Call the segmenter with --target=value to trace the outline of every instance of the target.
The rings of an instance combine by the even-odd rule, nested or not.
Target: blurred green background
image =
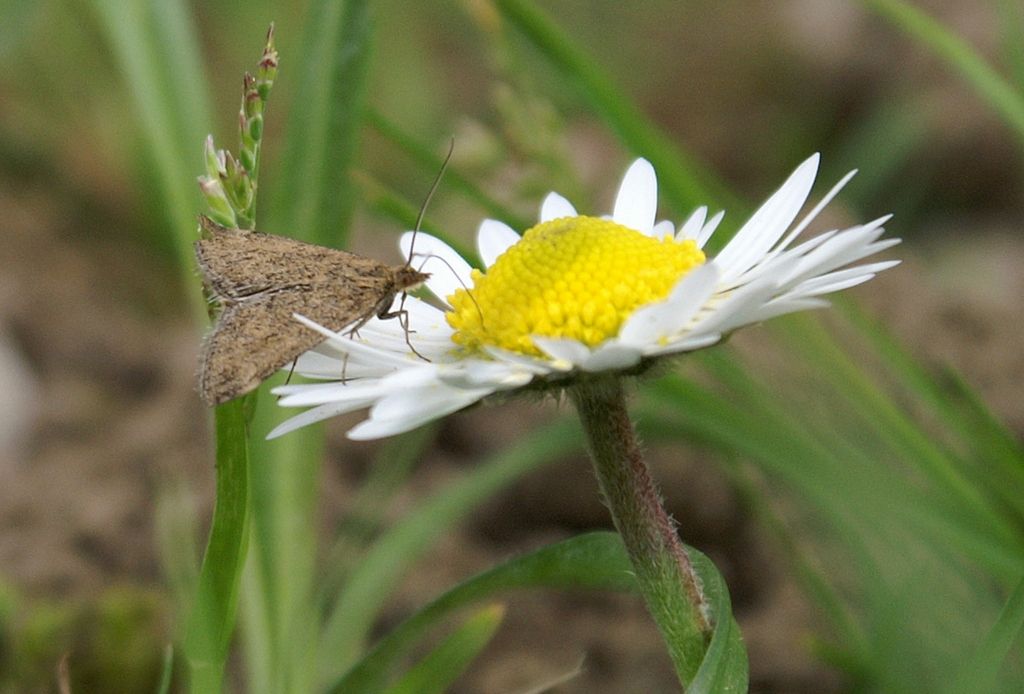
[[[1020,436],[1024,430],[1022,337],[1024,135],[949,64],[863,3],[817,0],[743,3],[564,1],[543,6],[555,22],[700,171],[713,210],[725,204],[732,229],[812,151],[824,154],[819,195],[848,169],[861,169],[815,230],[897,213],[887,227],[906,242],[890,254],[905,264],[851,293],[855,302],[817,322],[796,317],[781,331],[753,328],[708,360],[680,365],[694,391],[658,387],[638,402],[655,467],[686,541],[711,555],[727,580],[751,656],[752,692],[914,691],[915,683],[944,680],[972,655],[960,646],[984,640],[1024,566]],[[0,15],[0,430],[0,692],[54,688],[60,660],[69,657],[77,691],[153,691],[209,518],[214,482],[208,417],[193,388],[202,327],[190,305],[197,284],[177,229],[202,209],[194,178],[202,172],[202,123],[208,123],[220,146],[234,146],[241,72],[254,64],[268,23],[276,21],[281,68],[268,111],[260,186],[265,205],[281,196],[286,124],[301,110],[307,3],[222,0],[199,3],[1,0]],[[532,221],[543,194],[555,187],[583,210],[606,211],[624,166],[635,156],[579,76],[567,75],[496,7],[484,1],[408,3],[377,1],[365,95],[370,109],[345,187],[357,202],[348,247],[395,262],[397,233],[409,226],[393,203],[418,206],[435,171],[400,145],[394,126],[437,156],[455,136],[454,169],[519,218]],[[627,596],[542,594],[513,597],[497,639],[453,691],[517,691],[571,668],[583,654],[585,673],[557,691],[670,692],[672,671],[638,600]],[[517,479],[455,525],[387,603],[376,623],[383,630],[445,588],[513,553],[608,524],[586,461],[579,455]],[[424,445],[426,457],[372,508],[384,525],[561,410],[549,403],[515,401],[452,416]],[[918,3],[996,67],[1019,98],[1024,80],[1024,12],[1015,2],[929,2]],[[347,442],[342,435],[355,418],[327,425],[326,458],[313,507],[324,546],[347,517],[380,446]],[[486,210],[460,187],[443,184],[428,217],[467,246]],[[117,43],[119,22],[153,39],[154,56],[182,69],[158,82],[132,78],[132,46]],[[1015,649],[992,691],[1020,691],[1020,642]],[[936,494],[928,472],[947,469],[958,497]],[[178,162],[179,198],[170,195],[161,149]],[[784,414],[748,422],[757,405]],[[156,143],[152,123],[168,125]]]

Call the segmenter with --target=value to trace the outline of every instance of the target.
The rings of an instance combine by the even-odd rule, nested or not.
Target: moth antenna
[[[410,267],[414,253],[415,240],[423,222],[427,208],[432,199],[449,164],[453,154],[455,141],[453,136],[449,143],[449,148],[440,168],[434,179],[419,211],[409,247],[409,254],[406,267]],[[408,313],[404,308],[405,303],[408,293],[403,290],[398,312],[399,316],[404,316],[403,327],[405,331],[406,342],[412,352],[426,361],[431,361],[418,352],[412,344],[409,337],[410,331]]]
[[[420,209],[417,218],[409,248],[409,259],[407,262],[407,266],[411,265],[411,260],[413,256],[413,252],[416,236],[422,225],[426,211],[432,199],[449,164],[453,154],[455,141],[453,136],[450,141],[448,151],[444,159],[438,172],[435,177]]]
[[[451,271],[456,280],[466,292],[474,304],[480,317],[482,327],[486,328],[484,324],[484,317],[481,309],[477,301],[473,295],[470,289],[462,280],[449,262],[442,257],[433,254],[423,256],[424,260],[419,269],[422,270],[428,260],[433,259],[438,260],[447,266]],[[412,257],[410,253],[410,262]]]

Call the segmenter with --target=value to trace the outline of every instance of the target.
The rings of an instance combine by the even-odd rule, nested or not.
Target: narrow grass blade
[[[521,217],[504,205],[499,203],[470,179],[463,175],[453,166],[449,165],[445,173],[443,185],[456,191],[477,204],[491,217],[505,222],[514,228],[521,231],[532,226],[532,222]],[[395,123],[376,111],[370,110],[367,115],[367,122],[383,137],[397,146],[426,172],[435,172],[440,169],[443,163],[443,158],[405,132]]]
[[[502,622],[505,610],[502,605],[490,605],[473,614],[438,646],[400,678],[401,679],[387,690],[387,694],[442,694],[464,671],[487,645]]]
[[[156,694],[169,694],[171,685],[174,667],[174,651],[173,646],[169,644],[165,649],[160,679],[157,686]]]
[[[192,243],[196,235],[195,215],[200,199],[194,176],[202,169],[202,138],[209,129],[206,82],[200,68],[195,31],[188,22],[188,14],[182,0],[155,1],[143,0],[90,0],[89,5],[93,8],[123,74],[140,123],[148,159],[152,161],[164,212],[171,230],[179,266],[187,280],[184,285],[196,287],[189,295],[196,316],[205,318],[206,306],[193,275]]]
[[[1000,677],[1000,669],[1014,643],[1019,641],[1024,631],[1024,577],[1022,577],[1010,596],[996,622],[973,656],[962,667],[951,685],[944,691],[948,694],[967,694],[975,692],[986,692],[1003,691],[997,687]]]
[[[999,12],[1000,26],[1003,32],[1003,42],[1005,58],[1018,91],[1024,94],[1024,8],[1018,0],[995,0]]]
[[[298,85],[288,126],[283,159],[279,165],[274,206],[268,213],[273,228],[305,240],[323,245],[340,247],[346,239],[355,198],[348,178],[356,154],[359,131],[363,119],[373,31],[373,9],[371,0],[318,0],[310,4],[302,47],[302,63],[295,73]]]
[[[405,572],[428,551],[433,541],[495,492],[531,470],[537,469],[579,449],[582,445],[578,428],[572,423],[561,421],[524,437],[517,445],[501,452],[477,467],[463,479],[448,486],[413,510],[377,541],[353,573],[326,620],[321,642],[324,656],[320,665],[320,682],[332,682],[356,660],[382,605]]]
[[[1010,127],[1016,136],[1020,145],[1024,147],[1024,94],[1014,89],[1010,83],[1000,75],[968,44],[937,21],[912,5],[901,0],[862,0],[864,4],[882,16],[919,43],[935,53],[963,76],[976,91]]]
[[[326,246],[342,246],[347,236],[355,203],[355,192],[347,180],[357,151],[373,37],[372,4],[369,0],[314,0],[308,7],[301,49],[290,64],[288,55],[283,56],[280,80],[290,74],[298,86],[287,128],[282,160],[274,172],[271,198],[272,206],[259,214],[266,228]],[[323,447],[320,429],[307,428],[272,442],[256,441],[253,452],[254,546],[253,588],[245,593],[254,599],[246,606],[247,622],[259,627],[247,636],[246,645],[256,673],[267,678],[254,685],[270,691],[310,691],[315,673],[317,617],[314,582],[316,569],[316,506]],[[251,427],[260,437],[281,421],[283,414],[271,398],[262,399]]]
[[[184,649],[190,668],[193,693],[219,692],[234,626],[240,579],[245,561],[249,532],[250,510],[247,437],[246,426],[246,398],[241,398],[217,407],[215,411],[217,438],[217,477],[216,502],[210,534],[200,573],[198,590],[186,631]]]

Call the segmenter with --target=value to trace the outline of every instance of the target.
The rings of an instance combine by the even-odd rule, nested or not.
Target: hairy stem
[[[621,381],[613,376],[581,382],[569,391],[582,420],[601,490],[635,571],[638,585],[648,607],[664,638],[680,679],[684,686],[692,680],[702,661],[711,631],[706,603],[701,586],[685,549],[677,536],[675,524],[663,507],[661,498],[641,453],[633,426],[627,411]]]

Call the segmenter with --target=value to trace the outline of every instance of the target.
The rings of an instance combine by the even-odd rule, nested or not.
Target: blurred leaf
[[[981,97],[1010,127],[1018,139],[1018,143],[1024,148],[1024,96],[990,66],[969,44],[935,20],[912,5],[901,0],[861,0],[868,6],[924,46],[930,49],[962,75]]]
[[[439,694],[446,691],[490,641],[503,619],[505,610],[502,605],[491,605],[480,610],[472,615],[438,646],[412,668],[396,683],[387,690],[387,694]]]
[[[412,510],[376,542],[353,573],[326,619],[321,642],[324,655],[320,664],[320,681],[330,682],[340,676],[357,658],[381,607],[406,571],[429,550],[433,542],[480,504],[498,491],[523,475],[580,449],[581,443],[577,426],[572,422],[560,421],[524,436],[516,445],[498,453],[461,479],[445,486],[441,491]]]

